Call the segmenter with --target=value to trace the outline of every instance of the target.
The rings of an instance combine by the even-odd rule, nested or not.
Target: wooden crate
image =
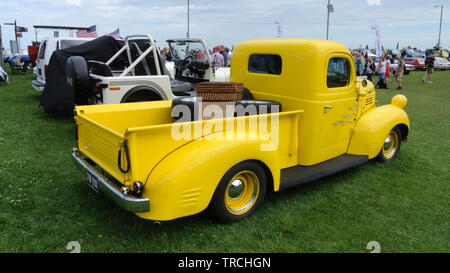
[[[235,101],[243,99],[243,93],[244,89],[243,84],[239,83],[217,82],[202,82],[197,85],[197,97],[201,97],[203,101]]]

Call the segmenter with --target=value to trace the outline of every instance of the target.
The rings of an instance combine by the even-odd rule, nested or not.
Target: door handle
[[[334,108],[331,106],[324,106],[324,114],[326,114],[328,110],[330,110]]]

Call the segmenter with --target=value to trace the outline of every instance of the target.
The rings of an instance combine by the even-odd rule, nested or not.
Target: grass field
[[[84,176],[72,163],[70,151],[75,145],[73,120],[66,118],[60,118],[45,114],[38,106],[40,94],[31,88],[32,74],[11,76],[11,83],[0,87],[0,252],[68,252],[65,247],[69,241],[80,241],[82,252],[370,252],[365,248],[369,241],[379,241],[382,252],[450,252],[450,152],[450,72],[435,72],[432,85],[421,84],[422,72],[413,72],[404,78],[403,92],[409,99],[408,111],[412,126],[408,143],[404,144],[399,158],[389,164],[371,163],[310,184],[268,196],[263,207],[255,214],[241,222],[228,225],[219,224],[211,220],[206,213],[163,223],[162,227],[158,227],[121,209],[106,197],[92,193],[84,181]],[[386,104],[397,91],[391,90],[378,90],[378,104]]]

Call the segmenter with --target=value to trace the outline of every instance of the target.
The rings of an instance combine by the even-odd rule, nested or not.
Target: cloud
[[[18,25],[30,28],[20,41],[22,45],[29,44],[34,38],[33,25],[97,26],[99,36],[119,28],[122,36],[136,34],[150,34],[161,43],[167,39],[175,37],[185,37],[187,30],[187,15],[186,0],[40,0],[0,1],[0,8],[4,22],[10,22],[17,18]],[[219,1],[203,0],[192,0],[190,8],[190,36],[204,39],[208,45],[223,44],[230,46],[249,39],[277,37],[277,27],[274,21],[278,18],[282,23],[283,37],[325,38],[327,16],[326,1],[308,0],[248,0],[244,1],[234,0]],[[380,0],[353,0],[341,1],[333,0],[336,11],[330,15],[330,39],[341,42],[350,47],[355,47],[361,44],[373,44],[374,38],[369,26],[371,21],[376,21],[380,27],[383,42],[386,47],[395,46],[397,42],[420,46],[426,48],[434,45],[437,41],[439,24],[439,10],[430,6],[429,1],[413,0],[384,1]],[[442,29],[442,43],[446,46],[450,45],[450,17],[444,15]],[[13,28],[2,25],[4,45],[8,47],[8,41],[14,38]],[[53,31],[39,30],[38,39],[53,35]],[[24,6],[34,11],[22,17]],[[70,33],[61,32],[61,37]]]
[[[381,4],[381,0],[367,0],[367,4],[371,6],[380,6]]]
[[[81,6],[82,2],[81,0],[66,0],[67,5],[72,6]]]

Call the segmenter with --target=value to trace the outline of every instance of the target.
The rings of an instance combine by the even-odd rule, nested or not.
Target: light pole
[[[14,27],[14,32],[16,44],[18,48],[19,53],[20,55],[20,50],[17,34],[17,24],[15,19],[14,23],[4,23],[4,25],[13,25]],[[11,50],[12,52],[12,49]]]
[[[438,43],[437,45],[440,49],[441,33],[442,22],[443,10],[443,5],[436,5],[433,7],[440,7],[441,9],[440,19],[439,34]]]
[[[327,9],[327,27],[326,38],[328,41],[329,33],[329,23],[330,13],[334,12],[334,8],[332,4],[330,4],[330,0],[328,0]]]
[[[187,0],[187,39],[191,38],[190,37],[190,32],[189,34],[190,30],[190,0]]]

